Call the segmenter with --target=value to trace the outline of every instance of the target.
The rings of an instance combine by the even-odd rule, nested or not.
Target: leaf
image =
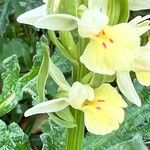
[[[40,47],[41,46],[37,44],[37,53],[33,59],[33,66],[29,73],[26,74],[19,78],[19,74],[20,68],[18,64],[17,57],[18,56],[14,55],[4,60],[3,65],[3,66],[5,70],[3,74],[2,75],[3,83],[3,87],[2,92],[0,96],[0,116],[2,116],[11,111],[18,103],[23,97],[23,92],[26,91],[31,91],[28,93],[33,94],[34,92],[34,96],[36,95],[37,97],[37,92],[34,87],[35,87],[35,83],[37,82],[36,78],[41,64],[42,58],[42,51]],[[37,102],[37,98],[36,100],[35,104]]]
[[[129,106],[125,111],[125,121],[121,124],[119,129],[117,131],[107,135],[103,136],[98,136],[91,134],[87,134],[83,146],[83,150],[87,148],[87,145],[89,149],[100,150],[98,149],[104,150],[119,143],[121,143],[123,142],[131,139],[137,134],[141,135],[144,140],[146,140],[150,139],[150,97],[150,87],[145,87],[141,86],[135,79],[134,84],[135,82],[135,86],[142,100],[142,107],[138,107],[134,105],[129,105]]]
[[[146,146],[144,144],[142,140],[142,137],[138,135],[137,135],[130,140],[126,141],[122,143],[116,144],[116,145],[109,148],[107,149],[110,150],[124,150],[122,149],[127,150],[148,150]]]
[[[60,51],[56,48],[52,56],[51,57],[52,60],[57,67],[64,73],[72,72],[71,71],[71,65],[70,61],[65,58]]]
[[[5,1],[4,1],[2,6],[0,6],[0,15],[1,13],[0,20],[0,35],[1,37],[4,33],[9,22],[8,23],[8,18],[10,11],[11,5],[10,4],[11,0],[7,0]]]
[[[39,102],[45,101],[45,89],[46,83],[49,73],[49,58],[50,60],[49,56],[50,58],[49,53],[49,49],[48,44],[42,43],[41,41],[41,47],[43,51],[43,58],[40,68],[37,78],[37,82],[36,87],[37,85],[37,90]]]
[[[56,150],[64,150],[65,146],[66,130],[63,128],[57,125],[53,122],[50,120],[46,122],[43,126],[43,134],[40,136],[43,143],[43,147],[42,150],[51,150],[49,149]]]
[[[25,135],[20,127],[15,123],[10,124],[7,128],[7,126],[1,119],[0,122],[0,149],[5,150],[9,149],[10,150],[31,150],[31,149],[27,135]]]
[[[22,39],[18,38],[11,38],[13,39],[5,38],[0,38],[1,45],[0,54],[1,54],[0,57],[0,62],[1,62],[8,57],[12,56],[12,55],[16,54],[18,58],[23,57],[24,61],[27,66],[29,66],[30,63],[31,65],[31,59],[29,49],[29,47]],[[2,67],[0,64],[0,72],[2,69],[1,67]]]

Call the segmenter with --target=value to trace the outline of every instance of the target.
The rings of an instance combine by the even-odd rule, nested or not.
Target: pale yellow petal
[[[148,86],[150,86],[150,72],[136,72],[136,75],[137,79],[141,85]]]
[[[119,124],[117,120],[109,111],[105,110],[97,110],[95,107],[95,110],[91,111],[90,110],[84,111],[85,125],[88,131],[94,134],[99,135],[104,135],[109,133],[113,131],[118,129],[119,128]]]
[[[135,58],[133,67],[133,71],[138,72],[145,72],[150,71],[150,47],[148,43],[146,46],[143,46],[139,48],[140,50],[138,56]]]
[[[127,107],[127,106],[126,102],[122,99],[121,95],[118,93],[116,89],[109,84],[103,84],[103,85],[96,89],[95,90],[95,100],[103,100],[107,102],[101,103],[101,107],[105,107],[111,105],[109,106],[116,107],[121,107],[119,108],[123,107],[123,108]]]
[[[84,112],[85,118],[85,124],[88,131],[92,133],[102,135],[107,134],[119,128],[119,124],[123,122],[124,118],[124,112],[123,107],[126,107],[127,105],[117,91],[117,90],[110,85],[108,84],[103,84],[103,85],[95,90],[95,100],[90,102],[91,101],[86,101],[82,107],[82,111]]]
[[[109,26],[104,29],[102,33],[101,33],[96,37],[90,41],[90,42],[87,46],[83,54],[80,59],[83,64],[91,71],[101,74],[106,74],[111,75],[116,73],[116,71],[126,71],[131,70],[132,66],[132,63],[137,54],[137,48],[140,44],[140,39],[135,30],[135,28],[127,24],[121,24],[111,27]]]

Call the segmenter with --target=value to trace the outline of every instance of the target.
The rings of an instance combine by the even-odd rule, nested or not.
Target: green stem
[[[77,126],[75,128],[69,129],[68,130],[66,144],[66,150],[81,150],[82,142],[83,144],[84,132],[84,123],[83,112],[79,111],[81,110],[76,110],[72,108],[72,112],[74,116]]]
[[[81,150],[82,145],[84,137],[84,128],[85,130],[84,121],[84,115],[82,111],[71,108],[72,115],[74,116],[75,122],[77,126],[75,128],[69,129],[68,129],[66,141],[66,150]],[[76,65],[73,65],[73,81],[80,81],[81,79],[81,73],[83,69],[82,70],[82,65],[80,64]]]

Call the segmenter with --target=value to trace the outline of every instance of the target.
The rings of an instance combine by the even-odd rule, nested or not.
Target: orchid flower
[[[104,84],[99,87],[95,89],[88,85],[84,85],[81,83],[77,82],[73,83],[72,87],[68,84],[65,78],[60,70],[55,66],[51,60],[50,61],[50,71],[49,71],[51,76],[54,80],[60,87],[63,90],[67,91],[67,96],[56,99],[50,100],[36,105],[25,112],[25,117],[37,114],[45,113],[49,113],[61,111],[70,105],[74,108],[80,110],[84,112],[84,115],[85,125],[88,131],[92,133],[97,134],[103,135],[111,132],[118,129],[120,124],[123,122],[124,118],[124,112],[123,108],[127,107],[127,105],[115,88],[108,84]]]

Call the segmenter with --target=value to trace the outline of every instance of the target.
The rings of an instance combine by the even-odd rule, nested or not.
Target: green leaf
[[[19,78],[19,74],[20,68],[18,64],[17,57],[18,56],[14,55],[4,60],[3,65],[3,66],[5,70],[2,75],[3,83],[3,87],[2,92],[0,96],[0,116],[2,116],[11,111],[18,103],[23,97],[23,91],[31,93],[29,94],[34,94],[31,96],[36,97],[37,97],[37,92],[35,88],[36,87],[37,77],[42,60],[42,52],[41,48],[39,44],[37,44],[37,53],[33,59],[33,66],[31,70],[26,74]],[[36,100],[34,103],[37,103],[37,100],[35,97]]]
[[[52,60],[57,67],[64,73],[72,72],[71,71],[71,65],[70,61],[65,58],[60,51],[56,48],[52,56],[51,57]]]
[[[50,60],[49,55],[49,48],[47,43],[47,45],[43,43],[41,43],[41,45],[43,52],[43,58],[39,72],[37,78],[37,82],[36,87],[37,85],[37,90],[39,102],[45,101],[45,89],[46,83],[49,73],[49,58]]]
[[[1,6],[0,7],[0,15],[1,13],[0,20],[0,35],[1,37],[4,33],[9,22],[8,23],[8,18],[10,11],[11,5],[10,1],[11,3],[11,0],[5,0],[7,1],[3,1],[3,5]]]
[[[43,147],[42,150],[64,150],[65,146],[66,130],[63,128],[59,126],[50,120],[48,121],[44,124],[42,128],[43,128],[43,134],[40,136],[43,143]]]
[[[142,137],[138,135],[137,135],[130,140],[126,141],[122,143],[116,144],[116,145],[109,148],[107,149],[110,150],[123,150],[121,149],[128,150],[148,150],[146,146],[144,144],[142,140]]]
[[[20,127],[15,123],[10,124],[7,128],[7,126],[1,119],[0,122],[0,149],[3,150],[31,150],[31,149],[27,135],[25,135]]]

